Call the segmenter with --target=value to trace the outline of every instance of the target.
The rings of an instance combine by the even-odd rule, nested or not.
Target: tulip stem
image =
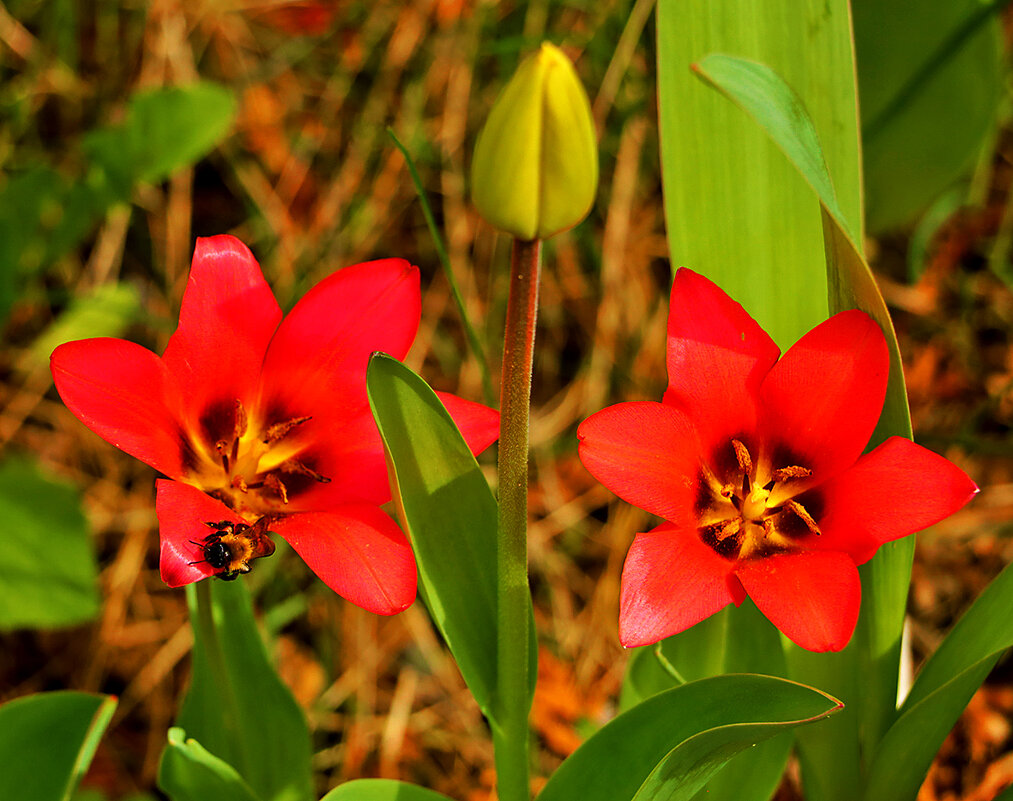
[[[529,767],[530,653],[530,596],[527,561],[527,508],[530,393],[541,259],[541,242],[515,239],[513,243],[509,299],[507,309],[501,385],[501,420],[499,444],[499,522],[497,564],[498,585],[497,592],[498,639],[497,660],[497,719],[493,726],[499,801],[530,801]]]
[[[219,622],[215,620],[214,605],[211,586],[213,579],[208,578],[195,583],[195,608],[191,616],[195,639],[202,651],[217,695],[222,705],[222,725],[227,742],[242,743],[238,699],[228,669],[227,662],[219,633]],[[245,763],[232,765],[244,776],[248,775]],[[242,749],[236,748],[233,761],[237,756],[245,761],[245,754]],[[189,736],[200,737],[201,732],[188,732]]]

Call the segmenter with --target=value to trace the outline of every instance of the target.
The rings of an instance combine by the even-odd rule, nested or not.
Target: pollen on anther
[[[812,476],[812,471],[807,468],[800,466],[785,466],[787,467],[778,468],[773,471],[773,475],[774,481],[779,482],[795,479],[806,478]]]

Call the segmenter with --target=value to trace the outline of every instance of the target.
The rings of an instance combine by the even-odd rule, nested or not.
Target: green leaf
[[[192,681],[179,715],[178,724],[218,757],[233,767],[263,801],[307,801],[313,797],[310,740],[303,713],[273,668],[254,618],[249,595],[242,581],[228,582],[208,579],[187,588],[195,637]]]
[[[419,786],[400,781],[381,779],[359,779],[339,785],[324,796],[320,801],[449,801],[447,796]]]
[[[863,598],[859,627],[862,649],[852,646],[840,654],[814,656],[792,649],[792,672],[842,695],[847,702],[857,701],[849,711],[817,730],[800,747],[808,791],[817,799],[853,797],[859,773],[857,739],[861,729],[864,749],[870,753],[894,716],[901,635],[914,541],[909,538],[884,546],[862,570]],[[884,408],[869,445],[874,446],[891,435],[912,436],[899,349],[886,306],[835,196],[813,124],[801,100],[775,72],[765,65],[714,54],[700,61],[696,73],[748,113],[786,154],[813,191],[820,202],[831,311],[860,308],[874,318],[884,331],[890,351],[890,376]],[[852,679],[859,670],[866,678],[860,692]],[[861,723],[855,719],[855,711],[861,712]]]
[[[778,633],[748,598],[738,610],[728,607],[697,625],[656,645],[635,649],[625,676],[621,708],[625,709],[645,698],[684,682],[724,673],[760,672],[772,675],[784,675],[787,671]],[[701,800],[764,801],[772,796],[781,780],[792,746],[792,734],[785,733],[744,751],[731,758],[697,795]]]
[[[116,707],[116,699],[110,696],[68,691],[34,694],[0,705],[0,798],[22,801],[65,801],[70,798],[91,760]]]
[[[823,718],[841,707],[838,701],[822,692],[790,681],[766,676],[735,674],[703,679],[654,695],[611,721],[564,761],[538,796],[538,801],[620,801],[624,799],[690,799],[731,756],[787,729]]]
[[[475,459],[438,397],[421,378],[392,357],[376,352],[370,362],[366,380],[370,403],[386,450],[395,503],[414,550],[419,571],[420,592],[436,624],[454,656],[463,677],[484,714],[495,721],[497,629],[496,604],[497,504]],[[531,624],[532,686],[537,671],[534,661],[537,655]]]
[[[34,342],[31,349],[31,355],[36,364],[47,364],[51,353],[58,346],[66,342],[87,337],[118,337],[140,313],[140,304],[136,290],[128,284],[107,284],[95,288],[87,294],[73,298],[70,305]]]
[[[958,622],[919,672],[909,694],[902,704],[899,717],[878,746],[870,768],[866,800],[872,801],[914,798],[939,747],[976,690],[1004,651],[1013,646],[1013,620],[1008,612],[1013,606],[1013,566],[1007,566],[985,590]]]
[[[658,0],[659,109],[665,213],[672,267],[687,266],[708,276],[739,301],[784,349],[827,316],[827,299],[820,218],[807,186],[766,135],[737,111],[694,80],[689,66],[711,52],[729,53],[768,64],[799,89],[823,139],[841,210],[851,229],[861,234],[860,168],[855,90],[848,3],[844,0],[816,3],[800,0],[718,4],[706,0]]]
[[[854,0],[853,7],[859,89],[861,101],[868,226],[876,233],[908,222],[970,169],[995,119],[1003,91],[1003,55],[997,13],[1007,4],[1001,0],[923,0],[914,16],[905,0]]]
[[[174,801],[261,801],[232,766],[208,751],[196,740],[186,738],[183,728],[174,727],[168,731],[168,743],[162,754],[158,775],[158,786]]]
[[[93,619],[98,614],[97,571],[86,520],[81,508],[79,493],[69,485],[52,481],[41,474],[36,465],[26,459],[10,457],[0,464],[0,517],[4,522],[4,534],[0,539],[0,629],[74,625]]]
[[[208,82],[202,82],[185,86],[148,90],[137,93],[131,97],[124,123],[94,131],[85,136],[83,145],[92,162],[103,170],[113,196],[128,201],[135,182],[157,183],[166,179],[179,170],[194,164],[210,152],[227,134],[233,123],[236,111],[235,99],[227,88]]]

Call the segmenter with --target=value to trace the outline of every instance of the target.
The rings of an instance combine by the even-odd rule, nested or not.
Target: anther
[[[785,504],[785,508],[791,510],[797,517],[803,521],[811,533],[818,536],[821,535],[821,531],[817,523],[803,506],[794,500],[788,500]]]
[[[293,429],[311,419],[310,415],[290,419],[270,426],[265,433],[262,441],[265,443],[273,443],[283,438]]]
[[[280,480],[276,474],[272,472],[264,476],[263,486],[267,489],[272,490],[280,496],[284,504],[288,504],[288,493],[285,484]]]
[[[747,475],[751,474],[753,466],[750,455],[745,445],[736,439],[732,439],[732,445],[734,449],[738,464],[741,470]]]
[[[235,419],[234,432],[235,440],[237,441],[246,433],[248,426],[248,416],[240,399],[235,399]]]
[[[283,472],[308,476],[319,483],[329,483],[331,479],[318,473],[303,463],[296,459],[290,459],[280,465],[280,468]]]
[[[810,477],[813,471],[801,466],[786,466],[786,467],[775,469],[773,473],[774,482],[780,482],[790,480]]]

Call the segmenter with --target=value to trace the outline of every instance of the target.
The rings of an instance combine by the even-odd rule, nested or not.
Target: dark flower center
[[[229,404],[216,404],[209,408],[200,421],[200,450],[206,456],[191,474],[194,483],[235,510],[259,516],[283,511],[292,495],[316,483],[329,483],[331,479],[318,473],[302,456],[307,444],[298,437],[301,427],[310,420],[310,416],[297,416],[259,422],[252,421],[241,401],[237,399]]]
[[[738,439],[731,439],[729,451],[717,454],[714,462],[722,466],[713,470],[705,469],[701,475],[701,496],[697,505],[699,533],[703,542],[726,558],[745,559],[797,549],[800,537],[821,534],[819,524],[798,496],[813,473],[807,468],[797,464],[789,464],[775,468],[755,461],[746,445]]]

